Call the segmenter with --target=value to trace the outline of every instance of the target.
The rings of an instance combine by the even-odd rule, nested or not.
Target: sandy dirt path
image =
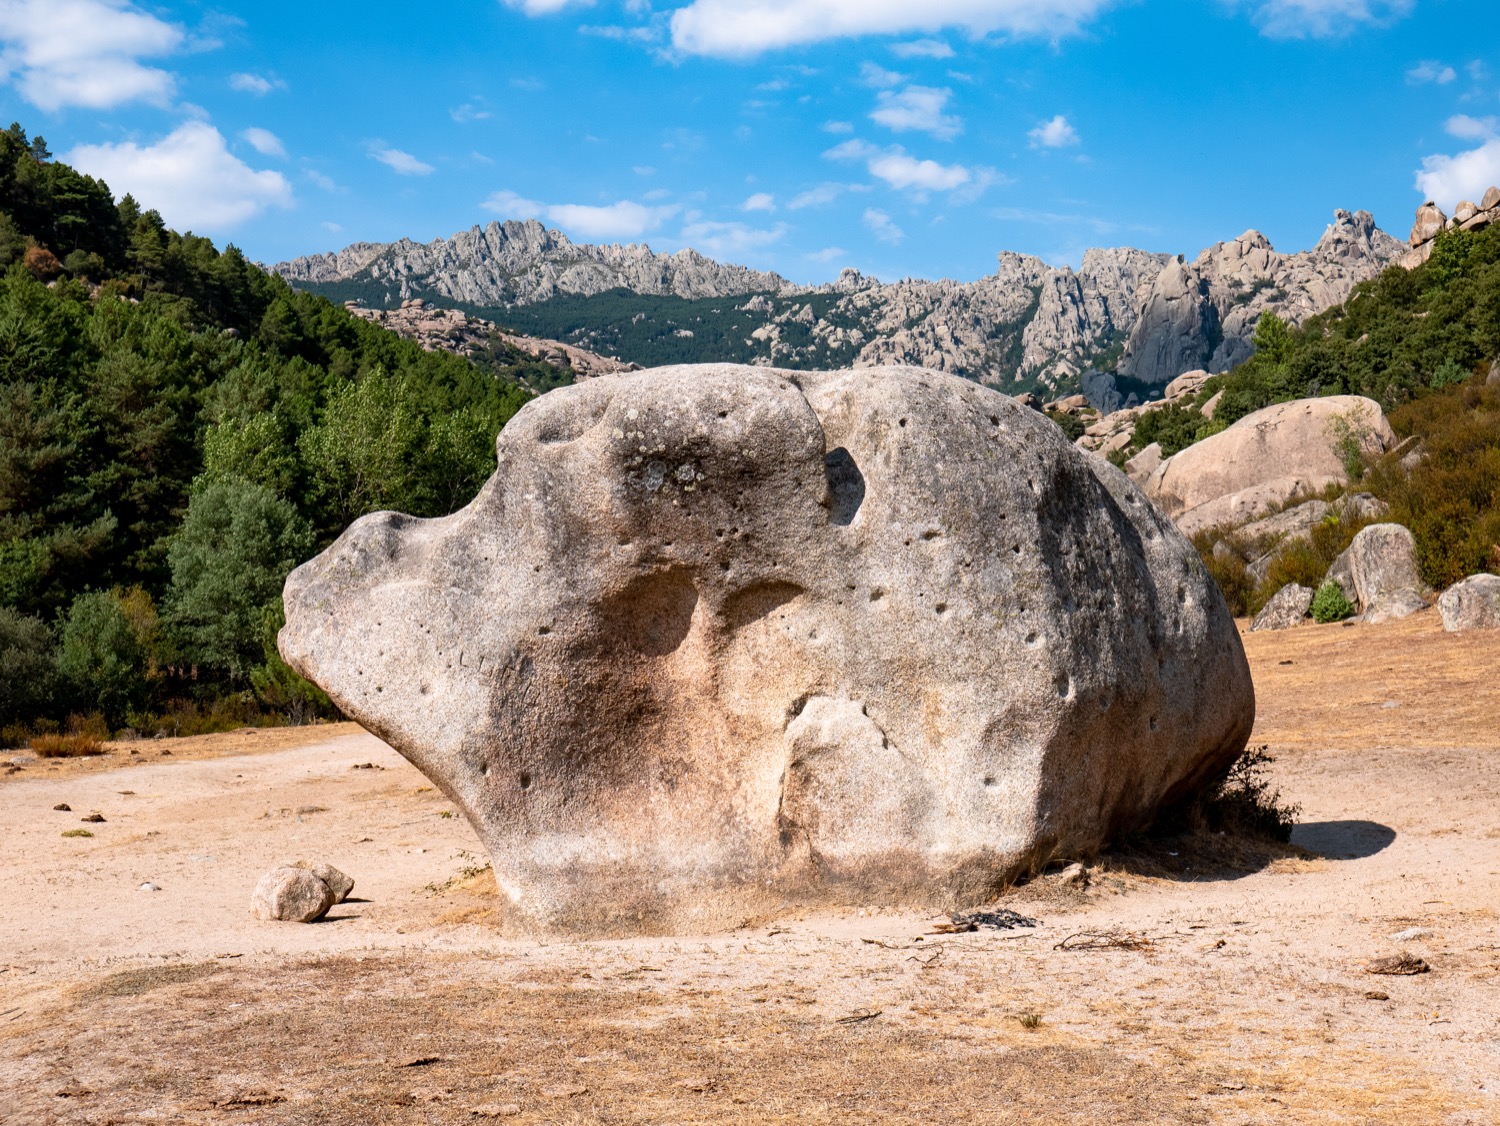
[[[795,917],[730,933],[668,939],[543,944],[503,940],[489,923],[498,906],[472,831],[409,765],[369,735],[309,732],[266,753],[231,735],[166,760],[158,749],[88,765],[31,763],[0,780],[0,844],[10,861],[0,895],[0,1122],[29,1123],[828,1122],[860,1119],[887,1122],[1490,1123],[1500,1121],[1500,728],[1500,635],[1445,635],[1431,613],[1383,627],[1316,627],[1246,637],[1261,703],[1256,740],[1271,745],[1276,783],[1302,810],[1293,850],[1252,855],[1202,842],[1102,857],[1082,891],[1045,877],[1004,900],[1042,925],[945,937],[920,913],[881,909]],[[249,888],[269,865],[305,857],[330,860],[358,880],[353,899],[313,926],[259,923],[247,915]],[[1394,978],[1365,972],[1370,959],[1403,952],[1424,959],[1431,972]],[[1057,949],[1080,932],[1111,933],[1136,949]]]

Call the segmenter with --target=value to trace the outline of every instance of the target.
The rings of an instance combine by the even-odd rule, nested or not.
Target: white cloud
[[[920,160],[898,150],[882,154],[870,160],[868,166],[871,173],[897,189],[935,190],[940,191],[951,190],[969,182],[972,173],[962,165],[943,165],[930,159]]]
[[[262,155],[286,158],[287,154],[283,143],[276,135],[265,129],[257,127],[252,127],[244,130],[240,133],[240,137],[253,148]]]
[[[180,27],[163,21],[124,0],[0,0],[0,81],[13,82],[22,98],[44,111],[55,111],[70,105],[99,110],[139,99],[164,105],[175,91],[175,79],[168,71],[143,65],[140,59],[165,56],[184,46],[185,34]]]
[[[680,209],[676,205],[648,206],[632,201],[620,201],[609,205],[549,204],[528,199],[510,190],[503,190],[492,194],[479,206],[508,219],[544,219],[563,228],[571,235],[586,239],[637,238],[657,228]]]
[[[882,149],[859,139],[851,139],[823,152],[825,158],[839,160],[864,160],[870,173],[898,190],[933,191],[950,191],[970,183],[976,178],[969,169],[960,164],[944,165],[931,160],[912,157],[900,145]],[[980,188],[999,181],[987,169],[987,176]]]
[[[905,80],[905,75],[886,69],[872,62],[867,61],[862,64],[860,73],[861,81],[870,86],[877,87],[888,87],[898,85]]]
[[[1080,136],[1064,115],[1057,115],[1048,121],[1042,123],[1027,133],[1032,147],[1060,148],[1080,144]]]
[[[230,75],[228,83],[231,88],[239,92],[247,93],[257,96],[264,96],[277,89],[285,89],[287,85],[283,81],[249,73],[235,73]]]
[[[903,0],[697,0],[673,13],[670,22],[673,46],[691,55],[745,56],[788,46],[869,35],[931,34],[950,27],[977,37],[997,31],[1014,36],[1060,37],[1071,33],[1110,4],[1113,0],[927,0],[922,5]]]
[[[591,0],[504,0],[507,6],[522,11],[529,16],[548,15],[558,12],[575,3],[583,6],[588,4]]]
[[[946,59],[954,56],[954,51],[948,44],[942,41],[928,38],[909,42],[893,44],[891,48],[892,53],[902,58],[917,58]]]
[[[848,253],[845,249],[835,246],[830,246],[804,255],[809,260],[820,262],[828,262],[848,257]]]
[[[824,182],[793,197],[787,204],[788,210],[798,210],[810,207],[824,206],[833,202],[845,192],[869,190],[862,185],[853,185],[836,182]]]
[[[1426,198],[1434,201],[1450,213],[1460,200],[1478,201],[1489,187],[1500,183],[1500,138],[1492,137],[1477,148],[1451,156],[1439,154],[1422,158],[1423,169],[1416,174],[1416,187]]]
[[[168,223],[180,229],[223,231],[258,214],[268,207],[288,207],[294,200],[289,182],[277,171],[255,171],[230,153],[222,135],[210,125],[195,121],[183,124],[155,145],[144,147],[129,143],[76,146],[64,159],[79,170],[104,180],[119,197],[129,191],[144,204],[160,211]]]
[[[1500,133],[1500,120],[1493,116],[1477,118],[1464,114],[1458,114],[1449,118],[1445,123],[1445,129],[1451,136],[1466,140],[1488,140]]]
[[[426,175],[435,171],[434,167],[401,150],[377,145],[371,148],[369,156],[386,165],[400,175]]]
[[[962,130],[962,121],[958,117],[946,115],[942,112],[953,91],[947,88],[936,88],[912,85],[900,91],[882,90],[877,96],[878,106],[870,115],[871,119],[895,131],[919,131],[928,133],[940,140],[950,140]]]
[[[304,174],[309,181],[325,191],[337,191],[337,185],[334,180],[323,173],[313,169],[307,169]]]
[[[869,208],[863,214],[863,220],[866,227],[880,240],[892,244],[899,243],[905,236],[905,232],[897,225],[893,221],[887,213],[879,209]]]
[[[770,212],[775,210],[775,204],[773,194],[761,192],[753,194],[745,200],[741,207],[742,211],[765,211]]]
[[[492,118],[491,112],[472,102],[467,102],[449,110],[449,114],[453,121],[462,124]]]
[[[680,239],[710,257],[721,259],[741,256],[773,244],[783,238],[787,228],[783,223],[771,229],[754,228],[738,222],[719,222],[701,220],[684,224]]]
[[[1417,85],[1432,83],[1443,85],[1453,82],[1457,76],[1454,68],[1434,60],[1423,60],[1405,73],[1408,84]]]
[[[853,124],[849,122],[836,120],[832,120],[824,123],[821,127],[823,131],[835,134],[848,134],[853,132]]]
[[[1253,19],[1265,35],[1274,38],[1334,37],[1351,33],[1363,24],[1389,24],[1407,15],[1413,7],[1414,0],[1257,0],[1253,4]]]
[[[332,233],[339,233],[344,229],[341,224],[331,221],[324,221],[319,225],[324,229]]]

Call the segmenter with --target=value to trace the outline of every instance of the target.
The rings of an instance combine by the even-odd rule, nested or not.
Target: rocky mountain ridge
[[[691,250],[658,255],[645,245],[581,245],[533,220],[490,224],[428,243],[355,244],[339,252],[295,259],[272,268],[288,280],[341,300],[388,308],[418,297],[501,320],[560,298],[601,300],[597,313],[575,307],[572,327],[554,333],[571,345],[645,363],[661,362],[638,331],[625,340],[623,321],[653,320],[651,338],[674,337],[676,360],[691,337],[694,358],[800,367],[914,364],[962,376],[1012,392],[1084,390],[1107,409],[1152,396],[1172,378],[1193,369],[1223,370],[1249,356],[1255,324],[1267,308],[1293,323],[1343,300],[1353,287],[1400,257],[1408,246],[1379,230],[1369,212],[1340,211],[1313,249],[1283,256],[1256,230],[1205,249],[1195,260],[1130,248],[1090,249],[1076,271],[1027,255],[1002,251],[996,272],[972,282],[909,279],[887,284],[848,269],[829,285],[797,286],[776,274],[715,262]],[[624,312],[605,310],[606,295],[622,291],[670,300],[736,299],[732,309],[699,310],[686,323],[677,309]]]

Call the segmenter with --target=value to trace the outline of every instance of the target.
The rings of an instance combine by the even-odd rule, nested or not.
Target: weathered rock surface
[[[1356,535],[1348,548],[1332,564],[1325,580],[1337,582],[1360,613],[1359,621],[1373,623],[1401,618],[1426,608],[1431,593],[1417,572],[1414,538],[1408,529],[1398,523],[1371,524]]]
[[[1239,364],[1253,354],[1253,336],[1261,315],[1270,309],[1293,325],[1346,299],[1356,284],[1373,277],[1407,251],[1401,242],[1377,228],[1370,213],[1339,210],[1315,247],[1293,255],[1280,255],[1260,232],[1251,229],[1238,238],[1208,247],[1190,264],[1180,257],[1163,269],[1142,297],[1142,306],[1128,337],[1118,371],[1146,382],[1162,383],[1196,367],[1219,373]]]
[[[1463,200],[1456,206],[1454,215],[1450,220],[1433,201],[1426,201],[1417,210],[1413,227],[1408,241],[1411,248],[1399,260],[1399,264],[1409,269],[1424,263],[1430,258],[1437,236],[1446,230],[1457,228],[1468,231],[1480,230],[1500,221],[1500,188],[1492,186],[1484,194],[1479,205]]]
[[[334,894],[336,904],[345,901],[352,892],[355,882],[352,878],[326,862],[313,862],[299,861],[294,867],[304,868],[324,882]]]
[[[1312,588],[1291,583],[1282,587],[1265,605],[1249,627],[1251,631],[1288,629],[1301,624],[1307,617],[1315,592]]]
[[[563,342],[507,332],[489,320],[468,315],[459,310],[434,307],[422,298],[405,300],[393,310],[368,308],[353,301],[345,302],[345,307],[351,314],[379,325],[415,341],[428,351],[441,349],[465,356],[475,356],[496,340],[531,357],[572,371],[578,377],[585,378],[622,371],[639,370],[639,366],[595,353]]]
[[[963,380],[906,368],[805,374],[719,364],[608,376],[548,394],[525,406],[498,439],[499,470],[470,506],[442,520],[370,515],[288,579],[281,653],[362,723],[412,760],[465,812],[490,850],[512,927],[595,933],[679,930],[727,925],[795,903],[975,902],[1054,856],[1084,854],[1215,776],[1241,751],[1253,723],[1253,693],[1243,652],[1222,598],[1188,543],[1117,470],[1072,448],[1054,424],[1010,398]]]
[[[1366,452],[1379,452],[1394,446],[1394,435],[1377,402],[1358,396],[1331,396],[1276,404],[1245,416],[1225,430],[1184,449],[1158,466],[1145,487],[1148,494],[1189,535],[1210,527],[1244,524],[1269,508],[1302,493],[1310,493],[1347,478],[1339,443],[1350,435]]]
[[[1500,575],[1481,573],[1469,577],[1451,586],[1439,596],[1437,604],[1446,630],[1453,632],[1474,629],[1500,629]]]
[[[310,869],[288,865],[270,870],[261,877],[252,894],[251,909],[256,918],[268,921],[312,922],[324,916],[339,900],[337,893]]]

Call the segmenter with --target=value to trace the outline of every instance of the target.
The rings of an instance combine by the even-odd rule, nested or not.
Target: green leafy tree
[[[263,659],[262,634],[265,615],[279,598],[286,574],[313,552],[313,531],[292,505],[263,486],[239,479],[210,483],[192,497],[181,531],[168,550],[172,582],[166,593],[163,618],[184,661],[219,671],[237,682]]]
[[[0,605],[0,727],[21,724],[51,711],[55,702],[56,679],[52,635],[45,623],[39,619],[21,614],[9,607]]]
[[[128,715],[145,704],[147,652],[117,592],[95,592],[80,595],[72,604],[62,628],[57,667],[68,688],[70,699],[76,710],[102,713],[111,729],[124,726]]]

